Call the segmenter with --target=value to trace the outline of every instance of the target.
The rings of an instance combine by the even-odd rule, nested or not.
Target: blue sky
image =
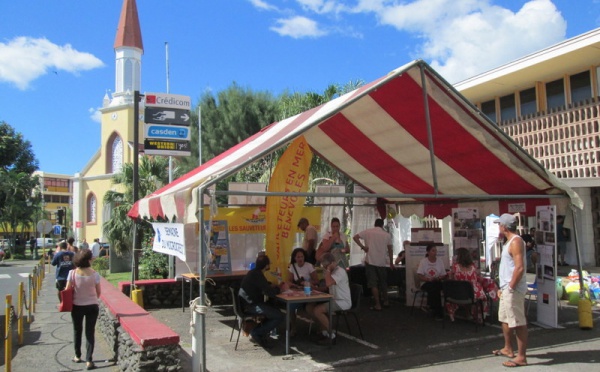
[[[600,0],[420,0],[416,1],[364,0],[347,1],[323,0],[137,0],[144,45],[142,64],[142,91],[166,92],[165,42],[169,43],[170,93],[190,96],[194,105],[205,91],[219,92],[235,82],[243,87],[278,94],[284,91],[321,92],[330,84],[342,84],[357,80],[371,81],[414,59],[424,59],[452,84],[600,26]],[[100,147],[100,128],[98,111],[105,93],[114,90],[114,39],[123,0],[21,0],[0,2],[0,120],[6,121],[31,142],[43,172],[73,174],[81,170]]]

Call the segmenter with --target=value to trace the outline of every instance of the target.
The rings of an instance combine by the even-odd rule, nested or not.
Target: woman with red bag
[[[76,267],[68,278],[67,289],[74,286],[73,305],[71,314],[74,332],[74,342],[75,356],[72,360],[77,363],[81,362],[81,348],[83,328],[83,322],[85,318],[86,354],[85,358],[87,370],[94,369],[93,355],[95,340],[95,327],[99,312],[98,298],[100,297],[101,291],[99,274],[91,268],[92,252],[88,249],[81,249],[75,254],[74,263]]]

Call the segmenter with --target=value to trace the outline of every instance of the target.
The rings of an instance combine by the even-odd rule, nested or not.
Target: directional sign
[[[61,225],[55,225],[53,228],[53,234],[56,235],[61,235],[62,228]]]
[[[157,107],[190,110],[191,106],[191,100],[189,96],[176,95],[163,93],[145,93],[145,107]]]
[[[190,140],[191,136],[191,132],[188,127],[180,126],[176,126],[145,124],[145,137],[149,139],[155,139],[159,138],[170,139],[186,140]]]
[[[162,139],[157,140],[149,139],[145,139],[144,144],[144,150],[145,154],[150,155],[157,155],[180,156],[191,156],[191,147],[189,141],[182,141]]]
[[[189,110],[169,108],[157,107],[145,107],[144,121],[145,123],[162,124],[169,124],[189,126],[191,122],[190,114]]]

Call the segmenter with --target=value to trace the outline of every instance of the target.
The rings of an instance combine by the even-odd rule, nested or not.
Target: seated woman
[[[348,260],[346,254],[350,252],[348,241],[348,237],[344,233],[340,231],[341,226],[340,221],[337,217],[331,218],[330,229],[323,237],[323,239],[317,250],[316,257],[318,263],[321,257],[326,253],[332,253],[337,262],[337,265],[345,269],[349,267]]]
[[[443,261],[437,259],[437,249],[435,245],[431,244],[426,247],[426,256],[421,260],[417,269],[417,276],[422,283],[420,288],[426,292],[427,292],[427,297],[428,305],[433,312],[433,314],[437,320],[443,320],[443,312],[441,298],[442,282],[447,276]]]
[[[449,276],[454,280],[469,281],[473,286],[475,297],[477,299],[483,300],[484,306],[484,312],[489,311],[485,307],[488,306],[486,294],[481,284],[480,274],[473,261],[470,252],[465,248],[460,248],[456,250],[456,262],[452,265]],[[454,321],[454,315],[458,307],[458,305],[451,303],[446,303],[445,305],[451,321]],[[476,307],[472,307],[472,317],[480,324],[483,320],[481,318],[481,314]]]
[[[312,264],[305,261],[306,257],[306,251],[302,248],[295,248],[291,255],[291,260],[289,268],[288,283],[290,288],[303,288],[306,282],[311,286],[316,285],[318,282],[317,274]],[[291,326],[290,335],[295,335],[296,331],[296,311],[303,308],[305,304],[300,304],[296,303],[290,305],[290,322]]]
[[[317,322],[320,326],[321,332],[321,337],[318,342],[321,344],[329,344],[335,337],[335,333],[329,334],[329,311],[347,310],[351,308],[352,303],[348,276],[345,269],[338,266],[336,260],[331,253],[325,253],[321,259],[321,265],[324,269],[325,283],[333,297],[332,308],[329,308],[329,302],[317,303],[312,302],[307,305],[306,310]]]
[[[401,251],[398,254],[398,255],[395,260],[394,264],[397,265],[405,265],[405,259],[406,252],[410,243],[410,241],[409,240],[405,240],[403,243],[403,247]]]

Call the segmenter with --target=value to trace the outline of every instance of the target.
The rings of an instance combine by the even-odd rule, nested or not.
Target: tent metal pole
[[[424,66],[421,64],[419,69],[420,73],[422,88],[423,100],[427,130],[428,143],[429,145],[430,159],[432,175],[434,191],[435,195],[439,194],[438,193],[438,189],[437,172],[435,162],[435,156],[434,145],[432,135],[432,131],[430,113],[428,102],[427,83],[425,76],[424,70]]]
[[[191,310],[193,314],[194,331],[192,341],[192,366],[194,372],[206,372],[206,350],[205,317],[205,311],[198,312],[195,305]],[[205,282],[206,278],[205,265],[206,254],[205,243],[204,212],[203,198],[204,190],[201,186],[198,190],[198,201],[197,201],[199,217],[199,237],[198,260],[199,288],[200,307],[205,308]],[[190,285],[194,285],[192,280]],[[197,302],[194,299],[194,304]]]
[[[585,289],[584,285],[583,276],[583,271],[580,252],[579,245],[577,230],[578,223],[577,222],[576,212],[574,207],[572,204],[570,205],[573,219],[573,229],[575,244],[576,253],[577,261],[577,266],[579,274],[580,290],[580,298],[584,298]]]

